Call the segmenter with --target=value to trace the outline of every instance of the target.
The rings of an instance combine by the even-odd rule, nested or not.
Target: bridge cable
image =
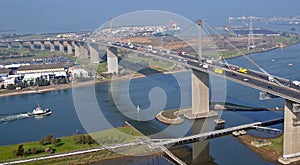
[[[188,30],[189,28],[194,27],[194,24],[192,22],[190,25],[186,27],[182,32],[181,30],[181,34]],[[164,44],[166,45],[170,44],[170,42],[166,43],[168,44]]]
[[[261,67],[256,63],[249,57],[242,52],[231,43],[217,32],[211,27],[206,23],[204,22],[202,23],[206,25],[204,26],[206,26],[211,30],[216,33],[219,37],[223,38],[224,41],[232,47],[240,54],[243,56],[251,63],[264,73],[271,78],[274,79],[274,80],[278,85],[283,86],[281,83],[270,74]]]
[[[215,45],[215,49],[220,56],[224,61],[227,67],[231,70],[232,70],[229,66],[229,64],[226,59],[225,59],[223,55],[217,46],[217,44],[209,32],[206,26],[204,25],[203,27],[205,31],[208,36],[208,37],[213,44]]]

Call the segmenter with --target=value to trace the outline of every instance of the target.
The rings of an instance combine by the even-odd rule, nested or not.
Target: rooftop
[[[34,70],[50,69],[65,68],[62,64],[44,64],[42,65],[36,65],[20,66],[18,70],[19,71]]]

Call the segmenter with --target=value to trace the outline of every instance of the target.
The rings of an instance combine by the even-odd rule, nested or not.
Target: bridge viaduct
[[[98,48],[99,44],[106,45],[107,63],[108,73],[118,73],[118,49],[129,49],[105,43],[96,43],[71,40],[32,40],[30,41],[20,41],[0,42],[0,47],[11,48],[24,48],[45,50],[54,51],[65,52],[76,57],[84,59],[89,59],[91,63],[95,63],[99,62],[99,52]],[[284,97],[288,95],[282,95],[277,91],[272,91],[272,89],[257,88],[257,86],[237,80],[239,75],[236,78],[228,77],[228,79],[256,89],[275,94],[276,95],[285,98],[284,115],[284,135],[283,156],[278,160],[282,163],[289,162],[300,158],[300,104],[299,90],[295,91],[293,97]],[[218,114],[209,110],[209,74],[214,72],[205,71],[189,64],[185,66],[192,69],[192,108],[191,113],[185,115],[190,119],[198,119],[216,116]],[[202,23],[200,20],[196,23],[199,25],[198,40],[201,41],[201,27]],[[202,47],[199,41],[198,53],[200,58],[202,55]],[[162,58],[148,52],[146,54],[151,55],[157,58],[169,60],[168,58]],[[261,81],[261,83],[271,83],[269,82]],[[196,134],[201,132],[192,132]],[[138,52],[142,54],[146,52]],[[286,89],[282,87],[281,89]],[[237,74],[241,73],[234,73]]]

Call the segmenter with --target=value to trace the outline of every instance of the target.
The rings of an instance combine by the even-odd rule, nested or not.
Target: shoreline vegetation
[[[282,157],[283,149],[283,135],[273,138],[262,138],[252,135],[243,135],[238,137],[237,137],[241,143],[248,147],[249,149],[257,154],[265,160],[271,162],[278,162],[278,159],[281,155]],[[271,142],[271,145],[260,147],[256,147],[250,144],[254,141],[258,141],[260,140],[266,140]]]
[[[98,148],[102,146],[106,146],[133,142],[137,140],[137,138],[141,138],[146,137],[130,125],[129,125],[119,127],[88,134],[78,134],[57,138],[51,137],[57,140],[55,144],[51,142],[45,144],[41,143],[45,141],[49,135],[39,141],[31,142],[24,142],[24,143],[0,146],[0,163],[4,163],[10,161],[15,161],[25,159],[29,159],[53,155],[58,154],[68,153],[72,152]],[[161,154],[158,152],[149,151],[146,146],[139,145],[134,147],[121,147],[119,151],[118,149],[112,150],[104,149],[99,151],[57,158],[34,161],[25,163],[26,164],[64,164],[83,163],[85,164],[90,163],[94,163],[107,160],[131,157],[135,154],[138,155],[149,155],[150,152],[152,156]],[[88,136],[89,136],[96,140],[92,142],[83,143],[81,139],[84,136],[86,141]],[[18,150],[22,144],[23,154],[16,157],[16,151],[20,151]],[[45,151],[49,148],[51,148],[51,152]],[[33,150],[40,151],[33,154]]]

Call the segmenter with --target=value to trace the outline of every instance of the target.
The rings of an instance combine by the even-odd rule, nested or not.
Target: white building
[[[72,77],[80,77],[81,76],[85,78],[89,77],[88,72],[86,70],[82,69],[74,69],[70,71],[72,72],[71,73]]]
[[[3,84],[5,89],[6,87],[7,89],[7,86],[11,84],[14,85],[15,83],[15,78],[5,78]]]

